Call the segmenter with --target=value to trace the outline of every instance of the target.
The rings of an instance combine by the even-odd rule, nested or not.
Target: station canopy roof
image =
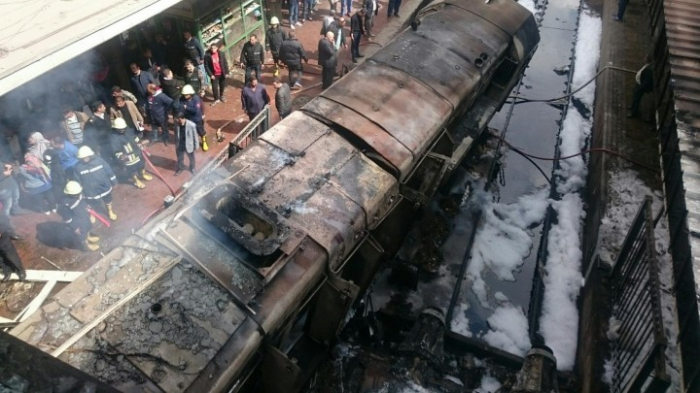
[[[160,13],[184,0],[0,0],[0,16],[4,21],[0,26],[0,96],[44,73]]]

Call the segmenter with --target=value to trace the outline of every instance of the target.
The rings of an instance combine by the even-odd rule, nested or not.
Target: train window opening
[[[492,83],[504,90],[508,86],[511,79],[517,75],[518,67],[519,63],[513,59],[509,57],[505,57],[501,62],[495,72],[492,79]]]
[[[217,204],[217,210],[230,219],[232,223],[236,225],[238,229],[257,240],[264,240],[273,234],[273,226],[268,222],[240,204],[235,198],[228,196],[220,199]]]

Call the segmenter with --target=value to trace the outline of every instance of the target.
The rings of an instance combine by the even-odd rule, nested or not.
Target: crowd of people
[[[142,190],[153,177],[146,171],[147,157],[144,152],[144,141],[174,145],[177,159],[176,177],[186,170],[195,173],[195,151],[207,148],[203,99],[206,91],[211,90],[211,106],[227,101],[224,94],[230,69],[228,60],[217,42],[205,50],[189,31],[184,31],[183,69],[179,76],[168,66],[171,37],[157,33],[153,43],[138,54],[132,42],[127,42],[126,54],[131,74],[129,87],[114,86],[106,91],[97,86],[66,83],[61,87],[62,97],[79,100],[64,99],[58,125],[39,127],[45,132],[17,133],[20,151],[20,160],[13,159],[6,144],[0,144],[0,160],[5,163],[0,178],[0,254],[5,281],[13,271],[24,279],[25,273],[11,240],[20,239],[9,217],[26,213],[19,206],[20,202],[47,215],[59,214],[66,228],[63,247],[91,251],[100,250],[100,238],[91,231],[96,219],[117,221],[118,216],[113,206],[113,190],[121,181]],[[241,93],[242,108],[251,120],[272,102],[261,80],[266,54],[271,55],[274,65],[275,105],[282,119],[292,112],[291,91],[302,89],[303,64],[309,61],[306,51],[294,32],[296,22],[290,25],[291,31],[284,31],[277,17],[272,17],[263,43],[252,34],[241,50],[240,65],[245,71],[245,81]],[[351,17],[350,29],[346,32],[345,15],[350,16],[350,6],[344,7],[341,15],[334,15],[335,3],[331,2],[331,16],[324,21],[318,48],[324,89],[331,85],[335,76],[340,48],[348,48],[347,39],[351,41],[353,61],[358,62],[360,37],[371,38],[372,17],[378,11],[377,0],[366,0],[363,7]],[[312,0],[304,5],[303,19],[311,21],[311,4],[315,4]],[[288,68],[289,83],[284,83],[279,76],[281,68]]]

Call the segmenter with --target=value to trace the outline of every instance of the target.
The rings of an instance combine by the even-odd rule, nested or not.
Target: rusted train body
[[[471,143],[505,101],[534,52],[540,37],[532,14],[512,0],[449,0],[432,2],[418,12],[413,25],[322,94],[263,134],[257,141],[198,180],[172,206],[64,290],[32,318],[15,329],[13,334],[115,387],[127,391],[204,392],[237,390],[290,392],[301,389],[345,323],[358,295],[367,288],[383,260],[395,253],[416,214],[465,155]]]

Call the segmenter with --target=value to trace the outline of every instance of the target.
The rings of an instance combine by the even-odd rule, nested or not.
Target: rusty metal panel
[[[365,218],[363,209],[356,203],[330,184],[324,184],[306,201],[297,205],[293,210],[290,219],[305,229],[310,237],[320,244],[329,254],[329,265],[332,270],[341,263],[361,237],[365,228]]]
[[[303,109],[321,116],[333,122],[359,138],[368,145],[400,173],[400,179],[409,173],[413,163],[414,157],[411,151],[380,127],[366,118],[350,109],[337,103],[321,97],[317,97],[306,105]]]
[[[265,183],[257,198],[269,207],[286,216],[299,204],[307,199],[322,185],[327,182],[332,174],[354,155],[359,153],[349,143],[335,133],[329,133],[320,138],[305,150],[304,155],[297,158],[294,164],[281,170]]]
[[[424,35],[413,32],[407,32],[398,39],[393,41],[382,51],[373,56],[372,60],[380,62],[399,69],[419,80],[436,91],[456,108],[461,104],[466,93],[471,92],[480,77],[480,71],[473,63],[473,59],[478,58],[480,51],[473,54],[469,60],[466,59],[428,38],[430,34]],[[466,38],[457,34],[452,34],[454,40],[460,41]]]
[[[417,156],[421,155],[427,148],[437,131],[452,113],[452,106],[431,88],[423,84],[404,72],[370,60],[366,61],[353,71],[353,78],[341,78],[332,88],[325,91],[321,96],[345,106],[364,116],[384,129]]]
[[[395,178],[384,171],[363,155],[356,155],[345,164],[330,180],[330,184],[362,207],[365,212],[367,228],[373,228],[384,217],[398,197],[399,193],[399,185]]]
[[[328,126],[312,118],[300,111],[294,111],[284,121],[279,123],[272,128],[261,135],[260,138],[278,147],[293,156],[297,156],[317,140],[327,133],[331,131]]]
[[[515,35],[521,27],[525,20],[531,17],[531,13],[517,2],[510,0],[491,0],[487,2],[480,0],[456,1],[448,0],[443,3],[456,7],[461,8],[474,14],[498,27],[511,36]]]

